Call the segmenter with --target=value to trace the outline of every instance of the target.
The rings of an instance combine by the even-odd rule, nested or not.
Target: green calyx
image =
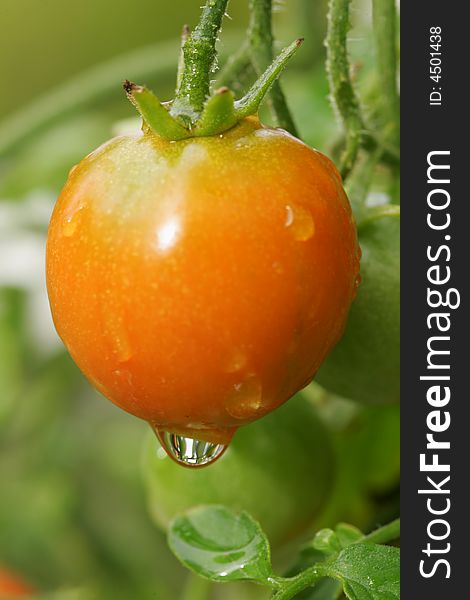
[[[173,101],[162,103],[156,95],[144,86],[125,81],[124,88],[130,101],[134,104],[149,129],[162,138],[174,141],[195,137],[210,136],[220,134],[229,129],[245,117],[256,113],[260,104],[281,72],[302,42],[301,37],[284,49],[241,99],[236,100],[232,91],[227,87],[211,90],[210,82],[216,60],[216,51],[215,46],[228,0],[206,0],[199,23],[192,33],[186,25],[183,29],[182,46],[178,70],[176,95]]]

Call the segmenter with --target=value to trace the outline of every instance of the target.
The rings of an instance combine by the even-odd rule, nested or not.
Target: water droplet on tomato
[[[169,432],[153,427],[162,447],[171,459],[183,466],[193,468],[204,467],[213,463],[222,456],[228,446],[220,443],[213,443]]]
[[[296,241],[306,241],[313,237],[315,230],[315,226],[313,218],[310,212],[306,208],[296,205],[286,205],[286,216],[284,224]]]
[[[233,390],[225,402],[225,409],[230,415],[238,419],[243,419],[255,417],[262,406],[262,387],[261,382],[257,376],[250,375],[241,382],[234,385]]]
[[[77,207],[73,207],[73,210],[69,211],[66,215],[61,227],[62,234],[66,237],[72,237],[75,233],[81,217],[84,206],[80,205]]]
[[[65,237],[72,237],[75,232],[77,228],[77,220],[72,218],[68,218],[64,223],[62,227],[62,232]]]

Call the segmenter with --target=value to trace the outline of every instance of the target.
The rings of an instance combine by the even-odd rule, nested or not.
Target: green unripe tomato
[[[144,476],[148,493],[148,502],[153,519],[160,528],[166,529],[170,520],[177,514],[198,504],[223,504],[236,510],[246,510],[261,523],[273,545],[279,545],[301,532],[312,523],[327,497],[333,473],[333,456],[328,431],[317,416],[314,408],[305,398],[298,396],[262,419],[238,430],[223,457],[210,467],[203,469],[185,469],[173,462],[158,446],[153,435],[149,434],[144,451]]]
[[[344,336],[328,357],[317,374],[316,381],[329,390],[344,397],[368,404],[391,403],[399,401],[400,375],[400,318],[399,305],[400,293],[399,250],[400,220],[394,217],[384,217],[378,220],[365,223],[359,230],[360,245],[362,249],[361,270],[362,281],[350,311],[349,319]]]

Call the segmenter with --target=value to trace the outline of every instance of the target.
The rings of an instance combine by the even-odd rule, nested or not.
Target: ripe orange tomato
[[[211,442],[226,443],[238,426],[255,420],[279,406],[311,380],[329,350],[341,336],[355,289],[359,266],[359,250],[353,217],[338,173],[330,160],[282,130],[263,128],[257,118],[249,117],[222,135],[168,142],[151,133],[115,138],[88,156],[71,172],[53,213],[47,242],[47,284],[56,329],[79,367],[97,389],[121,408],[165,430]]]

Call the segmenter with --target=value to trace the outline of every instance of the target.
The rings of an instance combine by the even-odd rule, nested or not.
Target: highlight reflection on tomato
[[[237,427],[259,418],[283,403],[312,379],[328,351],[340,338],[355,291],[359,265],[356,229],[338,172],[329,160],[284,131],[262,127],[256,117],[247,118],[221,135],[169,142],[151,133],[115,138],[84,159],[71,173],[52,216],[47,245],[47,276],[49,296],[56,328],[79,367],[98,390],[120,407],[164,430],[212,442],[227,443]]]

